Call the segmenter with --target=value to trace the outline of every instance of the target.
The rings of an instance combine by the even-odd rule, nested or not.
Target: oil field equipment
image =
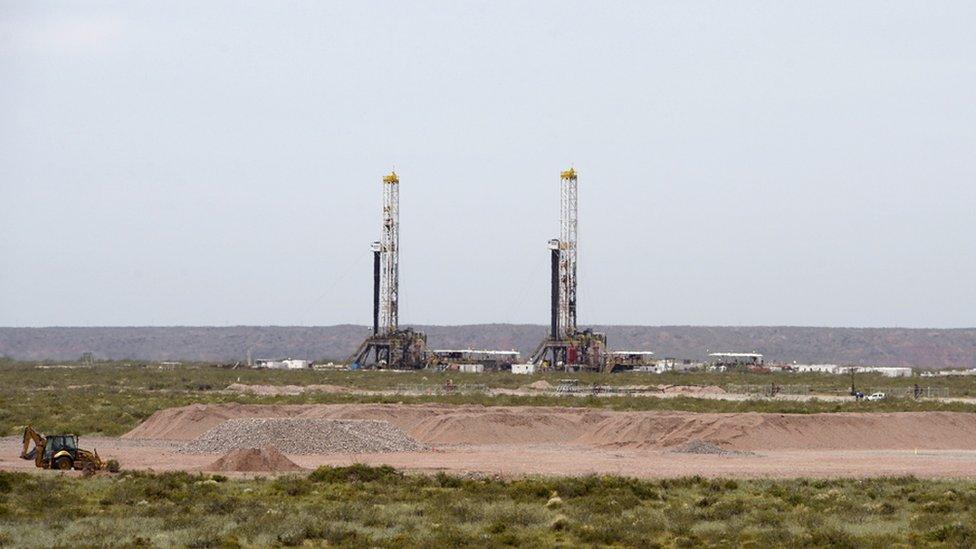
[[[530,362],[544,369],[562,368],[566,370],[603,370],[607,364],[607,343],[605,334],[577,328],[578,257],[578,177],[573,168],[560,173],[560,238],[549,240],[551,277],[551,309],[549,335],[538,346],[531,356]]]
[[[396,369],[407,369],[422,368],[426,366],[430,355],[424,333],[410,329],[400,329],[398,324],[399,270],[399,178],[394,171],[382,178],[383,190],[383,214],[380,241],[372,243],[373,259],[373,318],[372,335],[366,339],[348,361],[354,367],[374,367]]]

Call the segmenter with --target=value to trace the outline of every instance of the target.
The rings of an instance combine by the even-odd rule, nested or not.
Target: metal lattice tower
[[[379,326],[381,334],[386,335],[398,331],[398,277],[399,255],[399,180],[395,171],[383,178],[383,217],[379,247],[381,256],[380,299]]]
[[[578,234],[578,201],[577,176],[576,171],[572,168],[560,173],[560,233],[559,246],[560,252],[559,275],[560,284],[559,307],[559,325],[564,335],[573,336],[577,331],[577,288]]]

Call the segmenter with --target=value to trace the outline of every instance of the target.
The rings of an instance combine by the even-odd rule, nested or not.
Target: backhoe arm
[[[32,428],[29,424],[24,430],[23,441],[23,448],[20,457],[26,460],[34,459],[37,466],[40,467],[43,465],[43,456],[46,439]],[[34,449],[29,452],[30,442],[34,442]]]

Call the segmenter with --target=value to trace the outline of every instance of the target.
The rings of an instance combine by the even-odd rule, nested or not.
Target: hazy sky
[[[548,318],[548,239],[557,236],[558,172],[574,164],[580,174],[581,254],[580,323],[968,327],[976,325],[976,13],[975,2],[419,2],[180,2],[56,3],[0,0],[0,325],[367,324],[371,320],[371,242],[379,237],[381,177],[394,166],[401,177],[401,323],[546,322]]]

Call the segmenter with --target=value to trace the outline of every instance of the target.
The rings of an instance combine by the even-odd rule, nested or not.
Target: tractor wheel
[[[67,456],[62,456],[55,461],[54,468],[60,470],[71,470],[73,467],[73,462],[71,458]]]

